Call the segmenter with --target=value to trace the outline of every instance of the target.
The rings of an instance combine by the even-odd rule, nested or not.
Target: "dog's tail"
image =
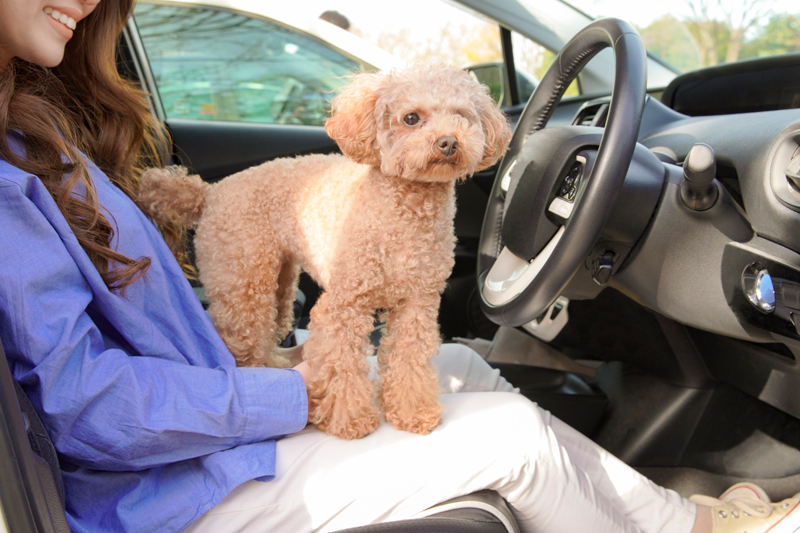
[[[141,206],[153,217],[171,219],[184,227],[191,227],[198,221],[205,206],[207,194],[212,186],[205,182],[197,175],[189,175],[186,168],[178,166],[174,166],[163,169],[150,169],[144,172],[140,179],[138,198]]]

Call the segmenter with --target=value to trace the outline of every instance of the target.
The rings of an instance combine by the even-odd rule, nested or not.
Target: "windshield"
[[[517,74],[526,90],[532,90],[553,60],[557,51],[594,17],[613,16],[629,21],[641,32],[652,58],[647,67],[649,90],[662,89],[679,73],[721,63],[800,50],[800,17],[790,0],[674,0],[670,1],[618,0],[411,0],[383,3],[381,9],[364,9],[364,0],[301,0],[297,3],[267,2],[260,0],[204,0],[213,3],[257,12],[266,17],[291,24],[295,17],[307,17],[311,22],[296,27],[314,34],[364,64],[383,69],[394,66],[365,53],[377,49],[401,62],[433,61],[473,70],[503,69],[505,65],[500,28],[509,29]],[[577,87],[574,83],[565,95],[608,93],[613,85],[613,53],[605,49],[584,67]],[[350,38],[346,47],[340,42],[345,35]]]
[[[699,68],[748,59],[800,51],[800,17],[795,0],[677,0],[669,2],[644,2],[640,0],[568,0],[570,4],[594,18],[609,16],[625,19],[634,24],[640,33],[650,54],[682,73]]]

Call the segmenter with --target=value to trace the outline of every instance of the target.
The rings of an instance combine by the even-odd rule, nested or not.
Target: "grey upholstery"
[[[506,503],[498,493],[490,490],[484,490],[441,503],[419,514],[417,518],[341,530],[339,533],[519,533],[519,529],[514,517]]]

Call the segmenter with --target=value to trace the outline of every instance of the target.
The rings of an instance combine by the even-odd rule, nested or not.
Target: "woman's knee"
[[[476,352],[467,346],[456,343],[445,343],[440,346],[438,354],[435,356],[434,361],[438,368],[462,367],[464,361],[468,361],[473,362],[477,360],[483,361],[482,357]]]
[[[481,392],[444,395],[441,400],[445,408],[444,425],[452,424],[460,426],[466,424],[465,431],[473,433],[469,438],[494,442],[502,449],[509,451],[512,447],[523,453],[528,454],[537,450],[540,443],[551,440],[552,432],[550,428],[551,415],[520,394],[505,392]]]
[[[443,393],[500,391],[505,392],[520,392],[503,377],[497,369],[493,368],[477,353],[467,346],[456,344],[446,344],[441,347],[440,354],[433,360],[439,372],[439,383]]]

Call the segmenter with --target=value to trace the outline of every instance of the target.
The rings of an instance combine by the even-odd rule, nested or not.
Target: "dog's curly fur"
[[[313,369],[314,381],[309,384],[309,420],[326,432],[346,439],[359,438],[372,432],[380,422],[365,358],[376,312],[381,312],[387,326],[378,351],[380,374],[378,401],[387,421],[400,429],[427,434],[441,422],[436,372],[431,363],[440,341],[437,319],[440,297],[454,262],[454,183],[497,162],[510,140],[510,128],[485,89],[465,72],[441,66],[418,64],[400,71],[357,75],[333,101],[333,113],[326,123],[326,131],[340,145],[343,155],[315,155],[275,160],[228,177],[212,187],[181,169],[148,171],[142,179],[140,199],[152,212],[169,213],[187,225],[196,221],[195,251],[200,277],[210,301],[209,314],[240,365],[288,366],[288,361],[272,349],[291,329],[294,292],[301,267],[325,290],[311,312],[310,337],[304,346],[304,357]]]

